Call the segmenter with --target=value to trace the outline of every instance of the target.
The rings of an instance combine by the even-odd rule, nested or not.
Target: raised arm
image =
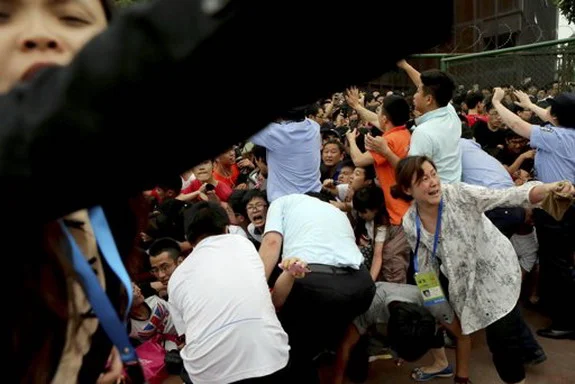
[[[504,96],[504,92],[500,87],[495,88],[492,100],[493,105],[496,109],[500,116],[502,121],[512,130],[516,133],[521,136],[529,139],[531,135],[532,125],[519,117],[518,115],[511,111],[505,106],[501,102]]]
[[[421,81],[420,73],[405,60],[403,59],[404,60],[400,60],[397,64],[398,68],[403,69],[414,84],[417,88],[418,87],[422,84]]]
[[[550,117],[547,109],[540,107],[536,104],[532,103],[529,97],[525,92],[521,91],[515,91],[514,93],[518,99],[515,103],[521,107],[533,111],[542,121],[546,122],[550,122]]]
[[[370,152],[362,152],[357,145],[356,141],[358,134],[357,129],[347,132],[346,135],[349,145],[350,152],[350,156],[355,166],[360,167],[364,167],[370,165],[374,163],[373,157]]]
[[[543,184],[539,182],[529,182],[519,187],[513,187],[502,189],[493,189],[462,183],[453,186],[449,186],[454,192],[454,196],[463,203],[473,207],[482,212],[498,207],[529,206],[541,203],[546,196],[553,191],[570,196],[575,196],[575,189],[569,181]]]
[[[371,124],[376,127],[381,129],[379,117],[376,113],[369,110],[362,105],[359,100],[359,92],[357,88],[353,87],[346,91],[345,97],[348,105],[356,111],[362,120],[367,122]]]

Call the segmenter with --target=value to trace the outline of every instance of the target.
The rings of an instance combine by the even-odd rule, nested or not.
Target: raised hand
[[[502,101],[505,95],[505,91],[500,87],[496,87],[495,89],[494,87],[494,92],[492,97],[492,101]]]
[[[360,98],[359,90],[355,87],[350,87],[350,88],[346,90],[345,97],[346,100],[349,106],[355,109],[357,107],[361,105]]]
[[[529,97],[529,95],[522,91],[517,90],[513,92],[516,97],[517,97],[518,101],[515,101],[515,104],[525,109],[529,109],[529,108],[532,103]]]

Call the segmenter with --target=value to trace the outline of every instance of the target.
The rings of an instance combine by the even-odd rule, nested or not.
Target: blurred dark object
[[[324,96],[356,84],[362,84],[396,68],[396,62],[413,54],[425,52],[451,38],[453,22],[453,0],[427,1],[379,1],[351,2],[280,0],[271,2],[260,0],[219,2],[220,11],[207,13],[202,8],[203,2],[165,0],[143,4],[129,22],[119,18],[69,65],[62,69],[51,69],[46,79],[77,78],[86,90],[82,94],[64,88],[52,89],[48,80],[43,82],[45,88],[33,87],[35,99],[42,100],[42,109],[28,103],[31,110],[42,110],[42,141],[34,142],[34,185],[59,184],[58,191],[46,191],[45,200],[53,202],[34,214],[38,219],[55,218],[77,209],[153,188],[158,177],[167,173],[180,174],[202,161],[211,158],[252,135],[278,117],[303,117],[305,113],[293,107],[306,106]],[[351,33],[342,33],[335,39],[322,39],[322,52],[335,52],[352,45],[355,52],[370,52],[381,44],[381,15],[409,15],[410,24],[427,33],[414,35],[399,33],[385,40],[385,56],[377,60],[347,60],[344,65],[325,66],[320,72],[311,70],[306,60],[269,59],[278,57],[278,46],[283,56],[314,57],[318,49],[308,42],[344,25],[349,30],[361,30],[362,39]],[[175,94],[174,83],[181,89],[194,89],[193,110],[202,112],[194,115],[194,127],[210,127],[202,131],[206,145],[199,145],[190,153],[189,144],[197,139],[197,129],[181,129],[181,123],[190,117],[190,100]],[[239,90],[243,95],[227,105],[224,113],[216,100],[221,99],[223,91]],[[386,22],[386,31],[405,30],[405,18],[391,17]],[[142,161],[151,144],[156,152],[151,160]],[[34,128],[26,124],[17,128],[23,136]],[[82,121],[94,122],[79,128],[77,111],[82,111]],[[105,144],[107,164],[98,158]],[[91,159],[83,162],[69,162],[70,158]],[[83,191],[63,195],[60,190]],[[233,66],[226,65],[231,57],[235,58]],[[248,113],[256,104],[258,113]],[[269,89],[280,90],[269,97]],[[164,127],[162,134],[158,134],[158,126]],[[66,129],[75,127],[71,136]],[[110,59],[102,63],[102,54]],[[30,190],[27,184],[18,190]],[[30,196],[21,196],[27,202]],[[68,104],[69,108],[56,108]]]
[[[165,363],[165,367],[167,371],[170,375],[179,375],[183,368],[183,359],[181,358],[179,350],[175,349],[173,350],[167,351],[165,357],[164,361]]]
[[[156,215],[150,219],[149,226],[146,232],[149,236],[155,239],[163,237],[170,237],[179,241],[185,241],[184,228],[183,213],[189,204],[177,199],[172,199],[160,205]]]

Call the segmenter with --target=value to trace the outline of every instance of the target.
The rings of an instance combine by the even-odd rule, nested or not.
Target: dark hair
[[[326,145],[331,144],[335,144],[339,149],[342,154],[346,153],[345,150],[345,148],[343,144],[340,140],[336,139],[329,139],[324,143],[322,148],[322,152]]]
[[[211,236],[225,234],[226,228],[229,224],[229,216],[221,205],[210,201],[203,201],[195,204],[185,212],[185,217],[186,239],[192,244],[196,244],[204,238]]]
[[[322,133],[330,131],[333,129],[335,129],[335,125],[331,122],[329,121],[321,124],[320,128],[320,132]]]
[[[361,167],[357,166],[356,168],[360,168],[364,169],[365,175],[365,180],[375,180],[376,176],[376,174],[375,167],[371,164],[366,166]]]
[[[413,176],[416,175],[416,183],[420,181],[424,174],[422,167],[425,162],[429,162],[436,170],[436,166],[432,160],[426,156],[408,156],[408,157],[401,159],[397,165],[395,170],[396,184],[391,187],[391,193],[392,197],[406,201],[410,201],[414,199],[403,191],[411,187],[411,185]]]
[[[306,117],[307,107],[309,106],[306,105],[302,106],[294,107],[286,111],[281,112],[278,116],[278,118],[283,120],[297,122],[303,121]]]
[[[460,108],[462,103],[465,102],[466,95],[464,92],[460,91],[456,91],[454,95],[452,100],[454,105]]]
[[[432,95],[439,107],[446,107],[454,95],[455,85],[453,78],[448,74],[439,70],[434,69],[422,72],[420,76],[424,93]]]
[[[175,175],[171,175],[163,177],[162,180],[158,180],[157,183],[157,187],[161,188],[167,191],[168,190],[173,190],[177,192],[178,193],[181,191],[182,187],[182,181],[180,176],[173,174]]]
[[[492,102],[492,96],[488,96],[490,97],[485,98],[484,103],[484,108],[486,112],[488,112],[495,108]]]
[[[158,214],[150,218],[148,228],[146,229],[146,233],[153,238],[169,237],[180,241],[184,241],[184,219],[183,214],[188,204],[178,199],[171,199],[162,203],[157,209]]]
[[[482,93],[478,92],[472,92],[468,94],[467,94],[465,98],[465,102],[466,104],[469,109],[473,109],[477,107],[477,103],[478,104],[484,100],[484,97]]]
[[[254,189],[248,191],[243,195],[242,202],[247,215],[247,210],[246,208],[250,201],[257,198],[263,199],[268,205],[269,203],[267,199],[267,195],[265,191]]]
[[[375,228],[382,225],[389,225],[390,220],[388,212],[385,205],[385,200],[383,190],[379,187],[375,185],[367,185],[354,192],[352,202],[353,200],[353,209],[360,213],[364,213],[368,210],[374,210],[377,212],[374,219]],[[356,228],[361,231],[366,227],[359,222],[363,220],[358,220]]]
[[[319,107],[319,103],[313,103],[306,106],[305,107],[305,116],[315,116],[318,114],[320,106]]]
[[[321,200],[322,202],[329,203],[332,199],[333,201],[333,196],[326,192],[324,192],[323,190],[320,192],[309,192],[305,193],[305,195]]]
[[[385,201],[382,189],[376,186],[365,186],[356,191],[353,196],[353,207],[357,212],[362,213],[366,212],[368,210],[379,210],[385,206]]]
[[[377,113],[377,108],[381,106],[379,104],[377,105],[371,105],[364,107],[368,110],[375,113],[376,111]]]
[[[341,161],[339,166],[340,170],[345,167],[346,167],[350,168],[355,169],[355,165],[351,159],[345,159]]]
[[[261,160],[265,163],[267,164],[267,151],[265,147],[257,145],[254,145],[251,152],[256,160]]]
[[[405,125],[410,118],[411,109],[407,101],[403,97],[395,95],[391,95],[385,97],[383,101],[382,108],[382,112],[391,122],[395,126],[401,126]]]
[[[505,132],[505,139],[506,141],[513,140],[519,140],[517,139],[527,140],[527,139],[511,130],[512,129],[507,129]]]
[[[247,218],[246,204],[243,203],[244,197],[249,190],[234,189],[229,197],[227,202],[228,204],[236,215],[240,215]]]
[[[160,255],[160,254],[167,251],[171,259],[176,260],[180,256],[181,252],[181,248],[178,242],[174,239],[167,237],[161,238],[154,241],[148,250],[148,255],[152,257],[156,257]]]
[[[387,328],[390,346],[397,354],[401,358],[410,362],[418,360],[434,345],[436,330],[436,320],[427,309],[416,304],[395,301],[389,304],[389,311],[390,315]]]
[[[469,126],[468,121],[466,116],[458,112],[458,116],[460,120],[462,125],[462,129],[461,138],[468,139],[473,139],[474,135],[474,130]]]

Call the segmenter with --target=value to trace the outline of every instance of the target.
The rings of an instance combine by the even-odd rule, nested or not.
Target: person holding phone
[[[214,160],[207,160],[192,168],[193,171],[196,178],[187,188],[183,189],[177,199],[190,202],[197,201],[218,200],[223,202],[227,202],[232,191],[228,184],[216,179],[214,172]]]

